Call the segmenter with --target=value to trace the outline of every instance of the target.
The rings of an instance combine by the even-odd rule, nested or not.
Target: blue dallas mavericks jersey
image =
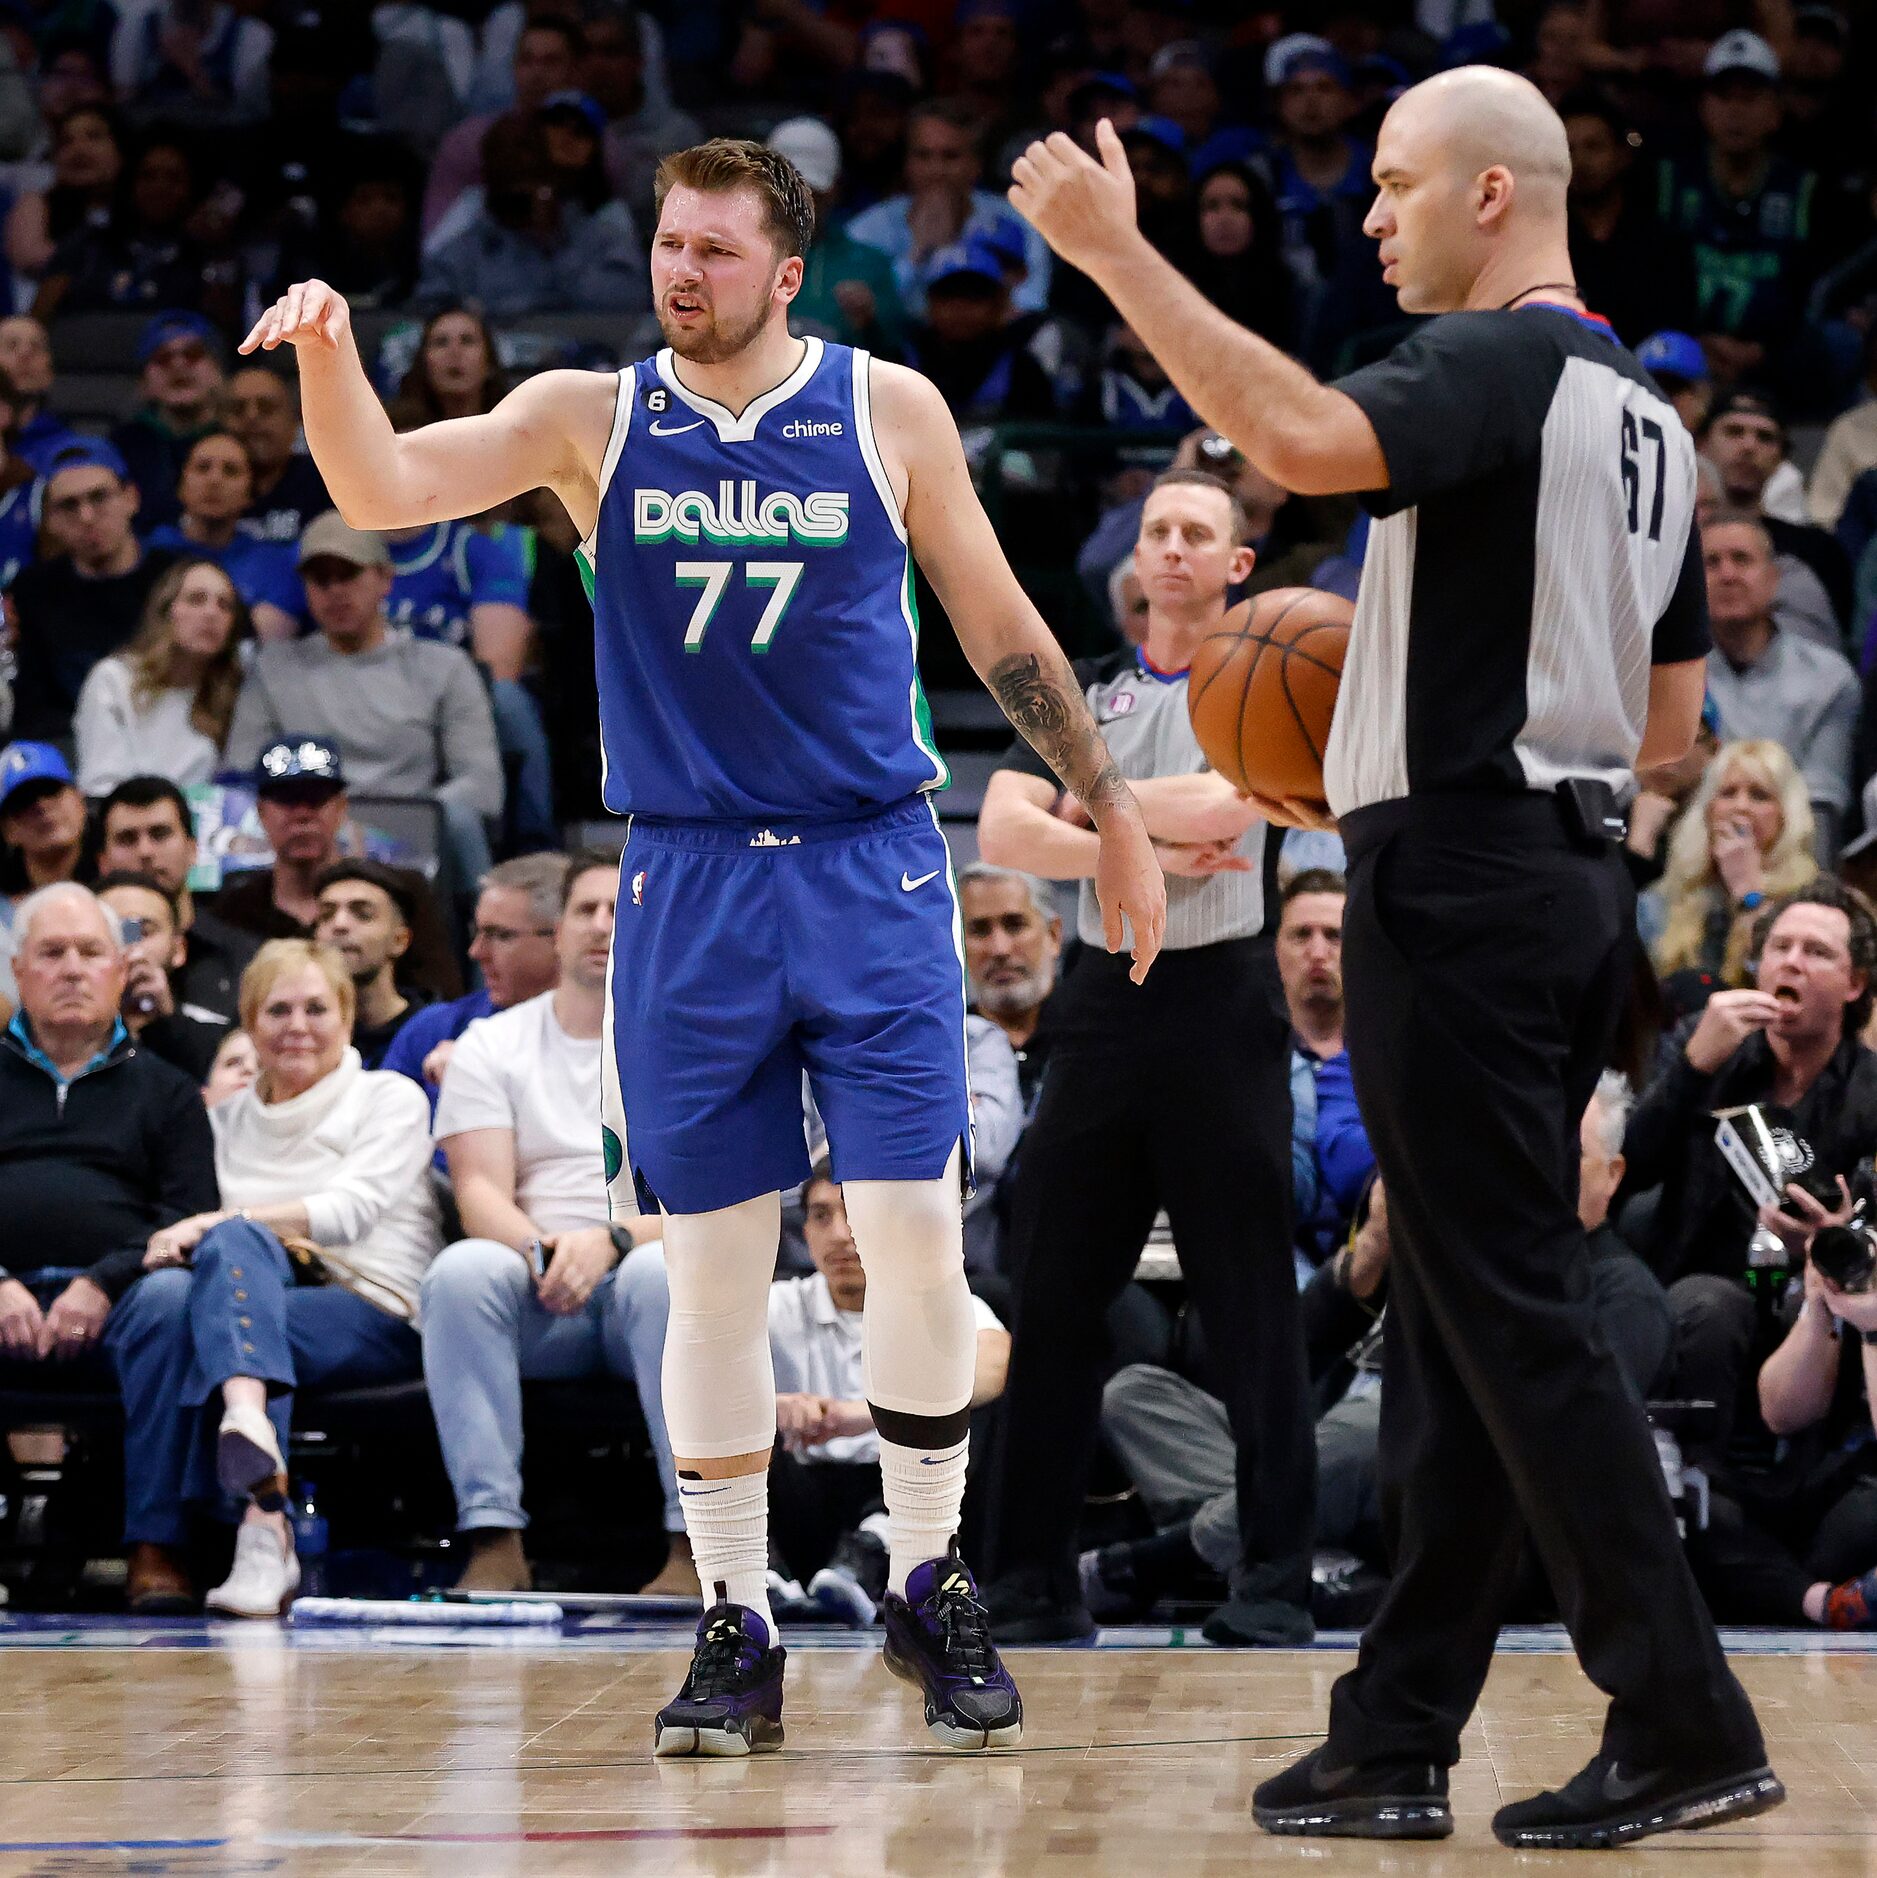
[[[915,664],[917,624],[907,537],[872,434],[866,354],[810,338],[798,369],[739,416],[679,385],[669,349],[623,373],[601,479],[598,521],[579,558],[594,604],[606,806],[617,814],[748,823],[844,820],[944,785],[948,775],[935,747]]]
[[[533,531],[500,522],[486,532],[465,521],[440,522],[408,539],[386,539],[394,579],[386,605],[386,617],[391,626],[415,636],[468,648],[472,607],[486,603],[506,603],[527,610],[533,567]]]

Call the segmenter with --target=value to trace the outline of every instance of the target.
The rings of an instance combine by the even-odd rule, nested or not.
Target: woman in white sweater
[[[87,797],[102,797],[131,775],[159,775],[184,788],[210,781],[219,766],[243,673],[242,647],[253,631],[248,610],[227,574],[211,560],[190,558],[167,570],[153,588],[138,633],[122,652],[99,660],[80,687],[74,722],[79,787]]]
[[[174,1364],[180,1495],[186,1500],[246,1503],[231,1574],[206,1600],[209,1609],[237,1616],[275,1616],[289,1603],[300,1578],[284,1510],[291,1393],[296,1386],[380,1384],[418,1376],[422,1354],[414,1325],[420,1281],[442,1240],[428,1169],[431,1151],[428,1102],[418,1085],[396,1074],[365,1071],[348,1041],[355,1009],[354,987],[337,953],[304,940],[276,940],[263,946],[241,979],[241,1019],[256,1048],[260,1072],[254,1085],[210,1111],[224,1211],[185,1218],[151,1237],[143,1282],[173,1293],[171,1346],[128,1353],[124,1360]]]

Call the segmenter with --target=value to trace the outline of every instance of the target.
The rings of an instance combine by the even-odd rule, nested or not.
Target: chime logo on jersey
[[[674,538],[691,544],[701,540],[728,545],[793,542],[809,545],[838,545],[847,539],[849,494],[845,491],[818,491],[801,496],[786,490],[760,496],[754,479],[720,482],[715,497],[697,490],[674,492],[642,487],[634,492],[634,540],[639,544],[655,544]]]

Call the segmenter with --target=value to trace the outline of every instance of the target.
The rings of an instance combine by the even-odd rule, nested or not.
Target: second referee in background
[[[1091,885],[1097,838],[1021,744],[991,777],[978,833],[985,859],[1052,879],[1080,879],[1080,952],[1050,1004],[1051,1050],[1036,1114],[1023,1139],[1008,1245],[1018,1294],[996,1517],[996,1578],[984,1595],[1000,1642],[1065,1640],[1093,1632],[1074,1569],[1076,1533],[1098,1431],[1107,1308],[1127,1283],[1163,1205],[1236,1441],[1244,1555],[1231,1577],[1232,1599],[1207,1631],[1223,1642],[1307,1644],[1316,1452],[1291,1248],[1289,1038],[1266,925],[1281,838],[1206,765],[1187,716],[1186,670],[1198,642],[1222,623],[1228,589],[1251,573],[1244,514],[1228,485],[1204,471],[1172,470],[1159,477],[1145,502],[1134,560],[1149,610],[1143,646],[1078,671],[1115,762],[1132,785],[1167,878],[1167,929],[1154,974],[1140,987],[1105,949]]]

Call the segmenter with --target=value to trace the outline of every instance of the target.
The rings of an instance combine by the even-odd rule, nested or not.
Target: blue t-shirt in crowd
[[[439,1043],[460,1037],[470,1024],[494,1013],[495,1008],[486,989],[480,987],[459,999],[430,1005],[418,1011],[402,1026],[385,1053],[379,1068],[406,1076],[424,1090],[434,1119],[439,1090],[424,1079],[422,1067],[426,1058]]]
[[[169,550],[181,556],[211,560],[226,573],[246,604],[270,603],[303,623],[309,618],[304,589],[296,564],[296,549],[292,543],[264,541],[238,533],[226,547],[209,547],[189,539],[179,525],[165,524],[150,531],[145,538],[149,547]]]
[[[533,530],[499,523],[486,532],[465,521],[441,522],[409,539],[387,541],[394,577],[386,611],[390,624],[415,636],[468,648],[472,606],[502,602],[526,609],[533,568]]]

